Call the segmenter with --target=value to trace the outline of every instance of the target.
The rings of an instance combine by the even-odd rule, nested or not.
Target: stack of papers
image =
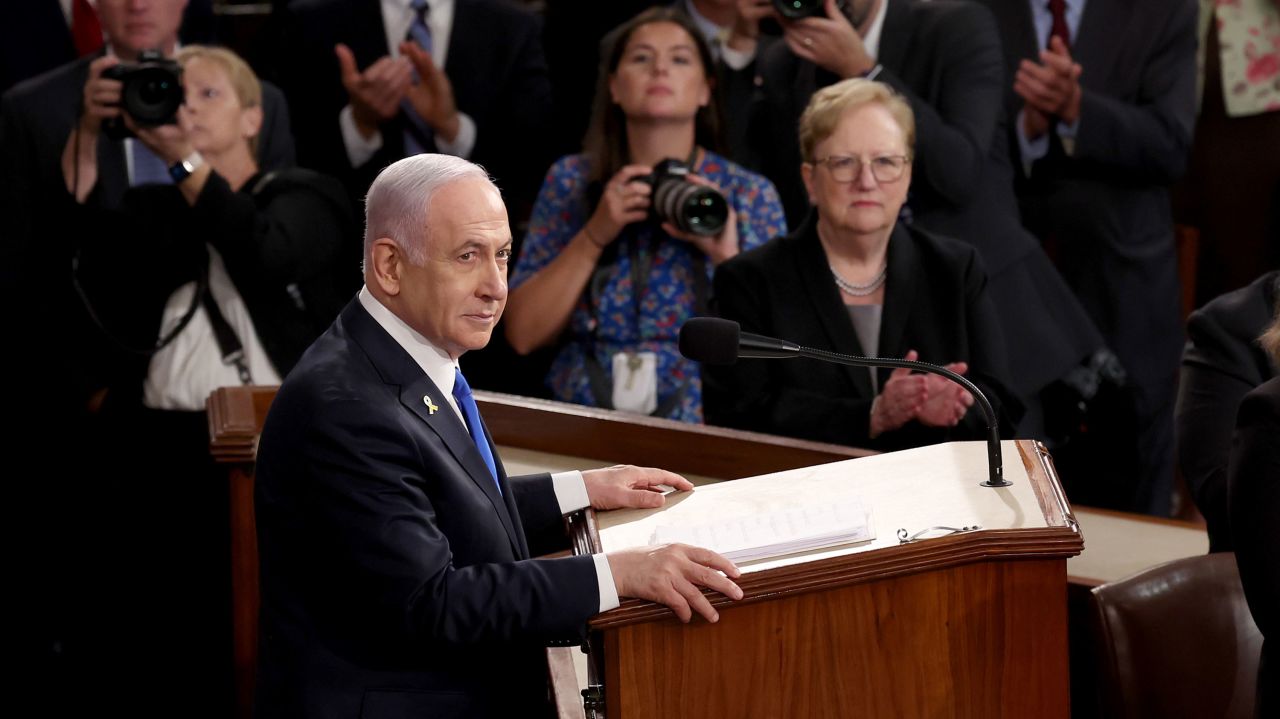
[[[683,543],[713,550],[736,563],[766,559],[793,553],[874,539],[869,514],[859,497],[851,497],[834,502],[786,508],[771,512],[719,519],[711,522],[657,527],[649,544]]]

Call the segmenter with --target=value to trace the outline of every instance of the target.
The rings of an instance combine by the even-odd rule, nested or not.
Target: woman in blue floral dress
[[[511,290],[505,319],[506,337],[520,354],[560,343],[547,380],[555,398],[574,403],[642,412],[689,422],[702,421],[699,365],[682,358],[677,347],[678,331],[687,318],[708,313],[711,274],[720,262],[786,232],[783,210],[772,182],[708,150],[717,132],[709,47],[686,14],[667,8],[653,8],[630,20],[610,34],[583,154],[562,157],[550,169],[540,193],[510,282]],[[719,235],[704,238],[651,218],[649,185],[640,181],[664,158],[687,162],[694,182],[714,187],[728,200],[729,218]]]

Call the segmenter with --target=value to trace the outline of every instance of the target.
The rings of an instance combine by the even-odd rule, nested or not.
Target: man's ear
[[[375,240],[371,247],[370,272],[374,281],[386,296],[395,296],[399,294],[402,269],[406,259],[400,247],[390,238],[383,237]]]

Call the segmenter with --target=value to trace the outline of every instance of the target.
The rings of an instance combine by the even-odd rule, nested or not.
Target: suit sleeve
[[[1189,341],[1183,357],[1175,416],[1179,465],[1198,507],[1207,520],[1215,550],[1223,548],[1220,542],[1229,538],[1229,524],[1227,503],[1227,464],[1231,446],[1232,427],[1241,401],[1247,393],[1262,382],[1246,345],[1227,330],[1215,315],[1213,305],[1191,314],[1187,328]]]
[[[1128,173],[1135,179],[1149,182],[1170,183],[1179,179],[1185,170],[1192,138],[1196,111],[1196,30],[1197,6],[1194,0],[1180,0],[1164,18],[1164,25],[1153,29],[1157,34],[1142,71],[1141,83],[1134,98],[1117,98],[1090,91],[1086,82],[1081,103],[1079,126],[1073,157],[1094,162]],[[1106,68],[1086,68],[1083,73],[1104,73]],[[1160,17],[1153,15],[1149,19],[1153,24]]]
[[[999,31],[989,11],[981,5],[956,6],[946,19],[946,26],[935,33],[938,42],[936,67],[941,76],[936,84],[939,89],[937,98],[924,98],[886,67],[877,78],[908,99],[915,117],[916,139],[913,186],[925,185],[951,205],[964,206],[981,187],[980,181],[1002,111],[1003,60],[999,43]]]
[[[325,558],[315,565],[319,592],[329,610],[357,617],[367,631],[402,639],[414,647],[475,645],[491,641],[544,640],[575,635],[598,607],[594,562],[590,556],[455,565],[455,551],[438,524],[447,512],[470,514],[483,508],[436,506],[431,497],[441,495],[431,486],[457,467],[444,446],[422,446],[397,416],[391,416],[363,399],[326,399],[318,406],[299,405],[303,412],[283,412],[278,420],[304,428],[285,427],[277,445],[296,452],[286,460],[299,466],[290,475],[305,480],[305,487],[290,487],[290,513],[297,513],[307,541],[306,555]]]
[[[997,427],[1002,437],[1009,437],[1023,413],[1022,403],[1006,386],[1010,374],[1007,357],[1006,343],[996,309],[987,290],[987,277],[978,254],[974,252],[969,255],[969,263],[965,270],[965,297],[966,325],[969,329],[968,340],[970,352],[968,377],[988,398],[996,415]],[[987,434],[987,423],[984,413],[976,406],[969,410],[958,426],[949,432],[949,438],[985,438]]]
[[[1264,636],[1274,638],[1280,630],[1280,562],[1280,535],[1275,530],[1275,518],[1280,512],[1280,440],[1280,379],[1273,379],[1247,396],[1241,405],[1236,426],[1230,469],[1230,519],[1233,542],[1244,590],[1254,619]]]

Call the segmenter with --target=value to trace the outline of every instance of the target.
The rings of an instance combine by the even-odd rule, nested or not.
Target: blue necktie
[[[137,139],[133,139],[128,142],[130,149],[133,171],[130,186],[138,186],[146,184],[172,184],[172,180],[165,162],[153,153]]]
[[[404,137],[406,155],[425,153],[431,144],[432,130],[415,110],[406,98],[401,104],[407,121]],[[410,6],[414,14],[407,34],[406,39],[417,43],[429,56],[432,52],[433,44],[431,32],[426,20],[430,8],[427,0],[411,0]],[[415,82],[419,80],[415,71]]]
[[[498,479],[495,460],[491,449],[484,433],[478,409],[470,388],[460,370],[455,367],[455,381],[453,389],[453,394],[465,418],[470,435],[480,454],[492,475],[501,496],[501,489]]]

